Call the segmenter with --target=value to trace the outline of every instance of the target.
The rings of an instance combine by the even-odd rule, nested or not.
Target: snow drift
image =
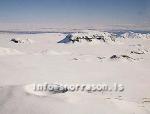
[[[0,55],[19,55],[23,54],[23,53],[15,49],[10,48],[6,48],[0,47]]]

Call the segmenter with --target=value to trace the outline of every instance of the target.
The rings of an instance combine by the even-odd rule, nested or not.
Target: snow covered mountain
[[[57,43],[65,43],[74,42],[72,43],[77,42],[82,42],[84,40],[88,42],[93,42],[91,41],[96,40],[106,42],[115,42],[116,35],[112,33],[107,32],[103,32],[95,31],[88,30],[84,31],[76,33],[69,34],[62,40]]]
[[[150,33],[145,34],[139,33],[135,33],[130,31],[128,32],[127,32],[121,35],[122,38],[150,38]]]
[[[116,38],[150,38],[150,33],[142,34],[144,33],[139,33],[131,32],[131,31],[123,33],[119,35],[117,33],[109,32],[102,32],[90,30],[84,30],[84,31],[73,33],[70,34],[70,33],[62,40],[57,43],[67,43],[71,42],[75,43],[76,42],[80,42],[84,41],[91,42],[97,40],[97,41],[110,42],[115,42]]]

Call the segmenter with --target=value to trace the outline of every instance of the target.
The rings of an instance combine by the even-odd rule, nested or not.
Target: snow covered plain
[[[143,34],[130,32],[122,34],[116,38],[114,34],[106,32],[88,31],[83,31],[80,33],[73,33],[69,38],[67,34],[59,33],[51,33],[29,34],[8,33],[4,32],[0,32],[0,114],[71,114],[100,114],[98,113],[107,114],[150,114],[150,42],[150,34]],[[99,84],[103,83],[110,84],[119,83],[124,85],[125,89],[123,92],[80,92],[69,92],[55,94],[45,93],[44,97],[32,91],[29,85],[36,83],[44,83],[46,82],[56,84]]]

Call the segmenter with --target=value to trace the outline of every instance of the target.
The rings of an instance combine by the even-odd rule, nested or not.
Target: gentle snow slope
[[[0,114],[13,114],[11,113],[20,114],[68,114],[100,114],[98,113],[107,114],[150,114],[150,69],[150,38],[134,38],[130,39],[126,38],[115,39],[114,43],[101,42],[97,43],[90,42],[86,43],[71,43],[67,44],[61,43],[57,43],[66,37],[66,34],[56,33],[34,34],[4,34],[0,33],[0,87]],[[42,83],[47,82],[51,84],[98,84],[105,83],[111,85],[118,83],[125,85],[125,91],[121,92],[90,92],[92,93],[84,92],[69,92],[54,94],[45,92],[43,93],[37,93],[33,91],[31,85],[35,83]],[[32,41],[32,43],[18,43],[10,42],[12,38],[23,40],[28,39]]]

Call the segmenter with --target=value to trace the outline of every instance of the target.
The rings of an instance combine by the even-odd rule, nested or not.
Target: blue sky
[[[150,27],[150,1],[148,0],[0,0],[0,22],[3,26],[13,24],[14,26],[18,24],[25,25],[39,25],[47,27],[54,27],[58,28],[65,27],[80,28],[89,27],[98,28],[102,26],[128,26],[128,27],[132,26],[144,28],[145,27]]]

